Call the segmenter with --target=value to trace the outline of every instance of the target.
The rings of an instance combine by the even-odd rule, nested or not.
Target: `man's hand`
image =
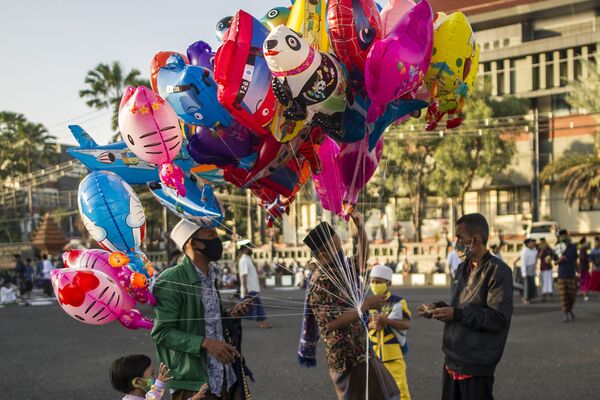
[[[356,209],[353,209],[350,215],[351,218],[357,227],[359,227],[359,228],[364,226],[364,218],[362,214]]]
[[[203,384],[199,391],[196,393],[191,397],[187,400],[200,400],[205,399],[205,397],[208,392],[209,388],[208,384]]]
[[[375,322],[376,326],[375,330],[380,330],[384,329],[387,325],[387,317],[384,315],[379,313],[373,316],[373,322]]]
[[[372,309],[381,309],[386,300],[385,295],[372,295],[374,296],[367,297],[363,303],[362,307],[362,311],[365,312]]]
[[[239,357],[238,351],[232,346],[222,341],[208,338],[205,338],[202,343],[202,347],[209,353],[215,357],[218,361],[224,364],[234,362],[235,357]]]
[[[253,298],[248,298],[242,301],[243,302],[238,303],[231,309],[230,314],[233,317],[240,317],[246,315],[249,311],[251,307],[252,299]]]
[[[371,318],[369,321],[369,322],[368,326],[370,330],[375,330],[379,329],[377,327],[377,323]]]
[[[165,364],[161,362],[160,364],[159,371],[157,379],[158,380],[164,383],[166,383],[173,378],[171,374],[170,370]]]
[[[432,318],[433,314],[433,310],[437,307],[434,304],[430,303],[428,304],[423,304],[421,305],[417,308],[418,314],[427,318]]]
[[[433,318],[434,318],[443,322],[449,322],[453,320],[454,314],[454,308],[450,307],[442,307],[440,308],[435,308],[433,311]]]

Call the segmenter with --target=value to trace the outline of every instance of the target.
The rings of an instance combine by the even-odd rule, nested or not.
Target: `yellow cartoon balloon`
[[[458,114],[461,112],[464,102],[474,84],[478,70],[479,56],[479,47],[475,41],[472,29],[465,15],[461,12],[456,12],[449,15],[438,13],[434,25],[434,42],[431,63],[424,81],[430,93],[429,98],[430,104],[428,108],[426,117],[427,123],[426,130],[434,130],[444,115],[448,114],[446,127],[450,129],[460,125],[463,121]]]
[[[292,7],[287,26],[291,29],[299,33],[308,40],[312,47],[322,52],[327,52],[329,48],[329,41],[326,28],[326,0],[296,0]]]

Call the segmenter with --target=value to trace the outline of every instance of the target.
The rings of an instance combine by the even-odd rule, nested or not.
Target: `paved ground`
[[[153,345],[146,331],[128,331],[115,322],[105,326],[88,326],[73,320],[55,304],[35,307],[7,307],[0,310],[0,399],[118,399],[120,395],[109,388],[108,367],[113,359],[123,354],[140,352],[154,355]],[[496,399],[597,399],[600,380],[600,301],[595,298],[586,304],[578,299],[575,310],[577,320],[570,324],[562,324],[557,302],[517,306],[505,354],[496,374]],[[261,330],[252,322],[244,322],[245,355],[256,376],[254,392],[256,399],[334,399],[334,394],[324,365],[322,345],[319,345],[319,367],[310,370],[297,368],[295,355],[301,316],[299,307],[303,291],[270,291],[264,296],[280,300],[267,300],[274,330]],[[410,352],[407,358],[409,382],[414,399],[438,399],[440,395],[442,363],[441,341],[442,323],[415,317],[409,338]],[[402,291],[413,311],[420,302],[443,299],[447,300],[448,289],[406,289]],[[296,314],[278,317],[274,314]]]

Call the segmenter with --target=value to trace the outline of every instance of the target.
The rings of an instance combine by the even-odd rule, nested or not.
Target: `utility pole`
[[[539,221],[540,205],[540,164],[539,159],[540,159],[539,128],[539,116],[538,109],[535,107],[534,114],[533,145],[533,158],[532,156],[533,175],[531,191],[532,207],[532,222],[536,222]]]
[[[247,205],[246,210],[247,216],[246,214],[247,224],[247,230],[246,235],[248,240],[252,241],[253,240],[252,235],[252,219],[251,212],[252,202],[252,198],[251,194],[249,190],[247,190],[246,193],[246,201]]]

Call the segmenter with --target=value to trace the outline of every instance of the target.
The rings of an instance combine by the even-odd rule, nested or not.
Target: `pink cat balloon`
[[[341,149],[339,166],[343,183],[346,189],[346,193],[343,199],[343,215],[349,215],[358,201],[358,197],[360,192],[366,185],[373,175],[377,168],[381,159],[383,151],[383,135],[378,142],[372,152],[368,151],[369,144],[367,135],[364,139],[358,142],[347,144],[343,144]]]
[[[172,107],[153,91],[143,86],[135,88],[130,86],[126,89],[120,104],[119,117],[119,128],[124,141],[135,155],[146,162],[158,165],[160,179],[166,185],[177,190],[179,195],[185,196],[186,192],[183,180],[183,171],[172,162],[179,152],[182,144],[182,135],[177,115]]]
[[[383,8],[380,13],[383,27],[384,37],[388,35],[393,29],[399,21],[404,14],[415,5],[414,1],[410,0],[389,0],[387,4]]]
[[[319,146],[318,157],[322,164],[321,173],[313,176],[313,180],[316,191],[320,199],[323,208],[337,215],[342,215],[342,201],[346,191],[342,178],[339,165],[340,148],[336,142],[328,136],[325,136],[324,142]]]
[[[65,312],[75,319],[90,325],[102,325],[117,319],[125,327],[131,329],[151,329],[153,325],[152,321],[146,318],[137,310],[127,306],[124,300],[121,289],[113,279],[101,271],[79,268],[66,268],[51,271],[51,280],[58,302]]]
[[[385,108],[388,103],[414,91],[420,86],[428,69],[431,58],[433,42],[433,27],[432,10],[428,1],[424,0],[413,7],[404,15],[386,38],[374,44],[367,59],[365,67],[365,84],[368,95],[372,102],[369,108],[367,116],[367,123],[372,123],[385,112]]]
[[[80,268],[96,270],[103,272],[116,282],[122,290],[124,302],[129,308],[133,308],[137,299],[141,303],[149,302],[150,305],[155,306],[156,302],[148,287],[141,289],[131,287],[131,275],[133,272],[127,265],[120,267],[113,267],[110,263],[109,259],[111,255],[111,252],[99,249],[86,249],[82,250],[78,249],[68,251],[63,253],[63,263],[66,267],[73,268]],[[135,297],[138,291],[147,292],[147,294],[139,297],[147,301],[141,301]]]

